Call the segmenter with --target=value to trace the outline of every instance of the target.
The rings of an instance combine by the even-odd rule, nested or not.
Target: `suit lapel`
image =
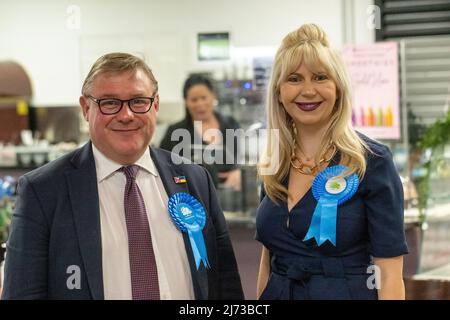
[[[69,188],[69,195],[74,217],[75,225],[82,257],[89,287],[93,300],[100,300],[104,299],[102,263],[101,233],[100,216],[95,161],[93,156],[91,143],[86,143],[72,159],[75,169],[66,173],[66,177]]]
[[[189,193],[188,182],[178,184],[174,182],[174,177],[181,176],[186,176],[186,173],[182,171],[182,166],[173,164],[170,158],[170,156],[157,149],[150,148],[150,152],[153,162],[154,162],[160,176],[166,192],[169,198],[174,194],[180,192]],[[189,236],[185,233],[183,233],[183,237],[186,251],[190,266],[196,300],[204,300],[208,298],[208,281],[207,272],[202,263],[197,271],[194,257],[190,243]]]

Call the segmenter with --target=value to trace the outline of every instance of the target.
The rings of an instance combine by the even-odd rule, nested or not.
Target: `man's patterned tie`
[[[158,280],[157,267],[154,254],[150,229],[144,201],[141,193],[135,179],[140,166],[134,165],[129,166],[122,167],[121,171],[123,171],[126,177],[126,184],[124,196],[124,206],[128,237],[129,254],[132,290],[132,300],[159,300],[160,296]]]

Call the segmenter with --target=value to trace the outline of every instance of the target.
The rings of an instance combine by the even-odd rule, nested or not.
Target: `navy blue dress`
[[[367,167],[365,176],[354,196],[338,208],[336,231],[336,247],[328,241],[318,247],[314,239],[303,241],[310,225],[312,216],[317,203],[310,189],[288,213],[287,203],[274,204],[262,191],[262,200],[257,210],[256,225],[256,237],[270,252],[271,271],[267,285],[260,298],[264,300],[281,299],[378,299],[377,290],[374,285],[372,257],[395,257],[409,253],[404,235],[403,207],[403,189],[389,149],[380,143],[361,135],[374,153],[367,155]],[[329,166],[339,164],[340,155],[338,153],[330,162]],[[288,176],[283,183],[288,186]]]

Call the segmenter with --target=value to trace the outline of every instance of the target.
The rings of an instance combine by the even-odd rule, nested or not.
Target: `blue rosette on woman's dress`
[[[336,165],[327,168],[319,173],[313,181],[312,190],[314,197],[318,202],[316,207],[307,233],[304,239],[306,241],[314,238],[319,247],[328,240],[336,247],[336,234],[337,212],[337,207],[351,198],[357,191],[359,184],[358,176],[354,173],[343,178],[344,173],[350,169],[342,165]]]
[[[206,248],[202,231],[205,225],[206,219],[206,214],[204,209],[200,202],[193,196],[187,193],[175,193],[169,198],[168,205],[168,209],[174,223],[181,231],[188,234],[197,269],[198,271],[201,261],[206,268],[210,268]]]

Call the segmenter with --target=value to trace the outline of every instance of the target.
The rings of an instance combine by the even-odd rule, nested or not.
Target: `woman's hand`
[[[240,191],[241,189],[241,171],[240,169],[236,169],[231,171],[225,172],[220,172],[218,173],[218,177],[222,179],[225,179],[224,185],[231,188],[235,191]]]

